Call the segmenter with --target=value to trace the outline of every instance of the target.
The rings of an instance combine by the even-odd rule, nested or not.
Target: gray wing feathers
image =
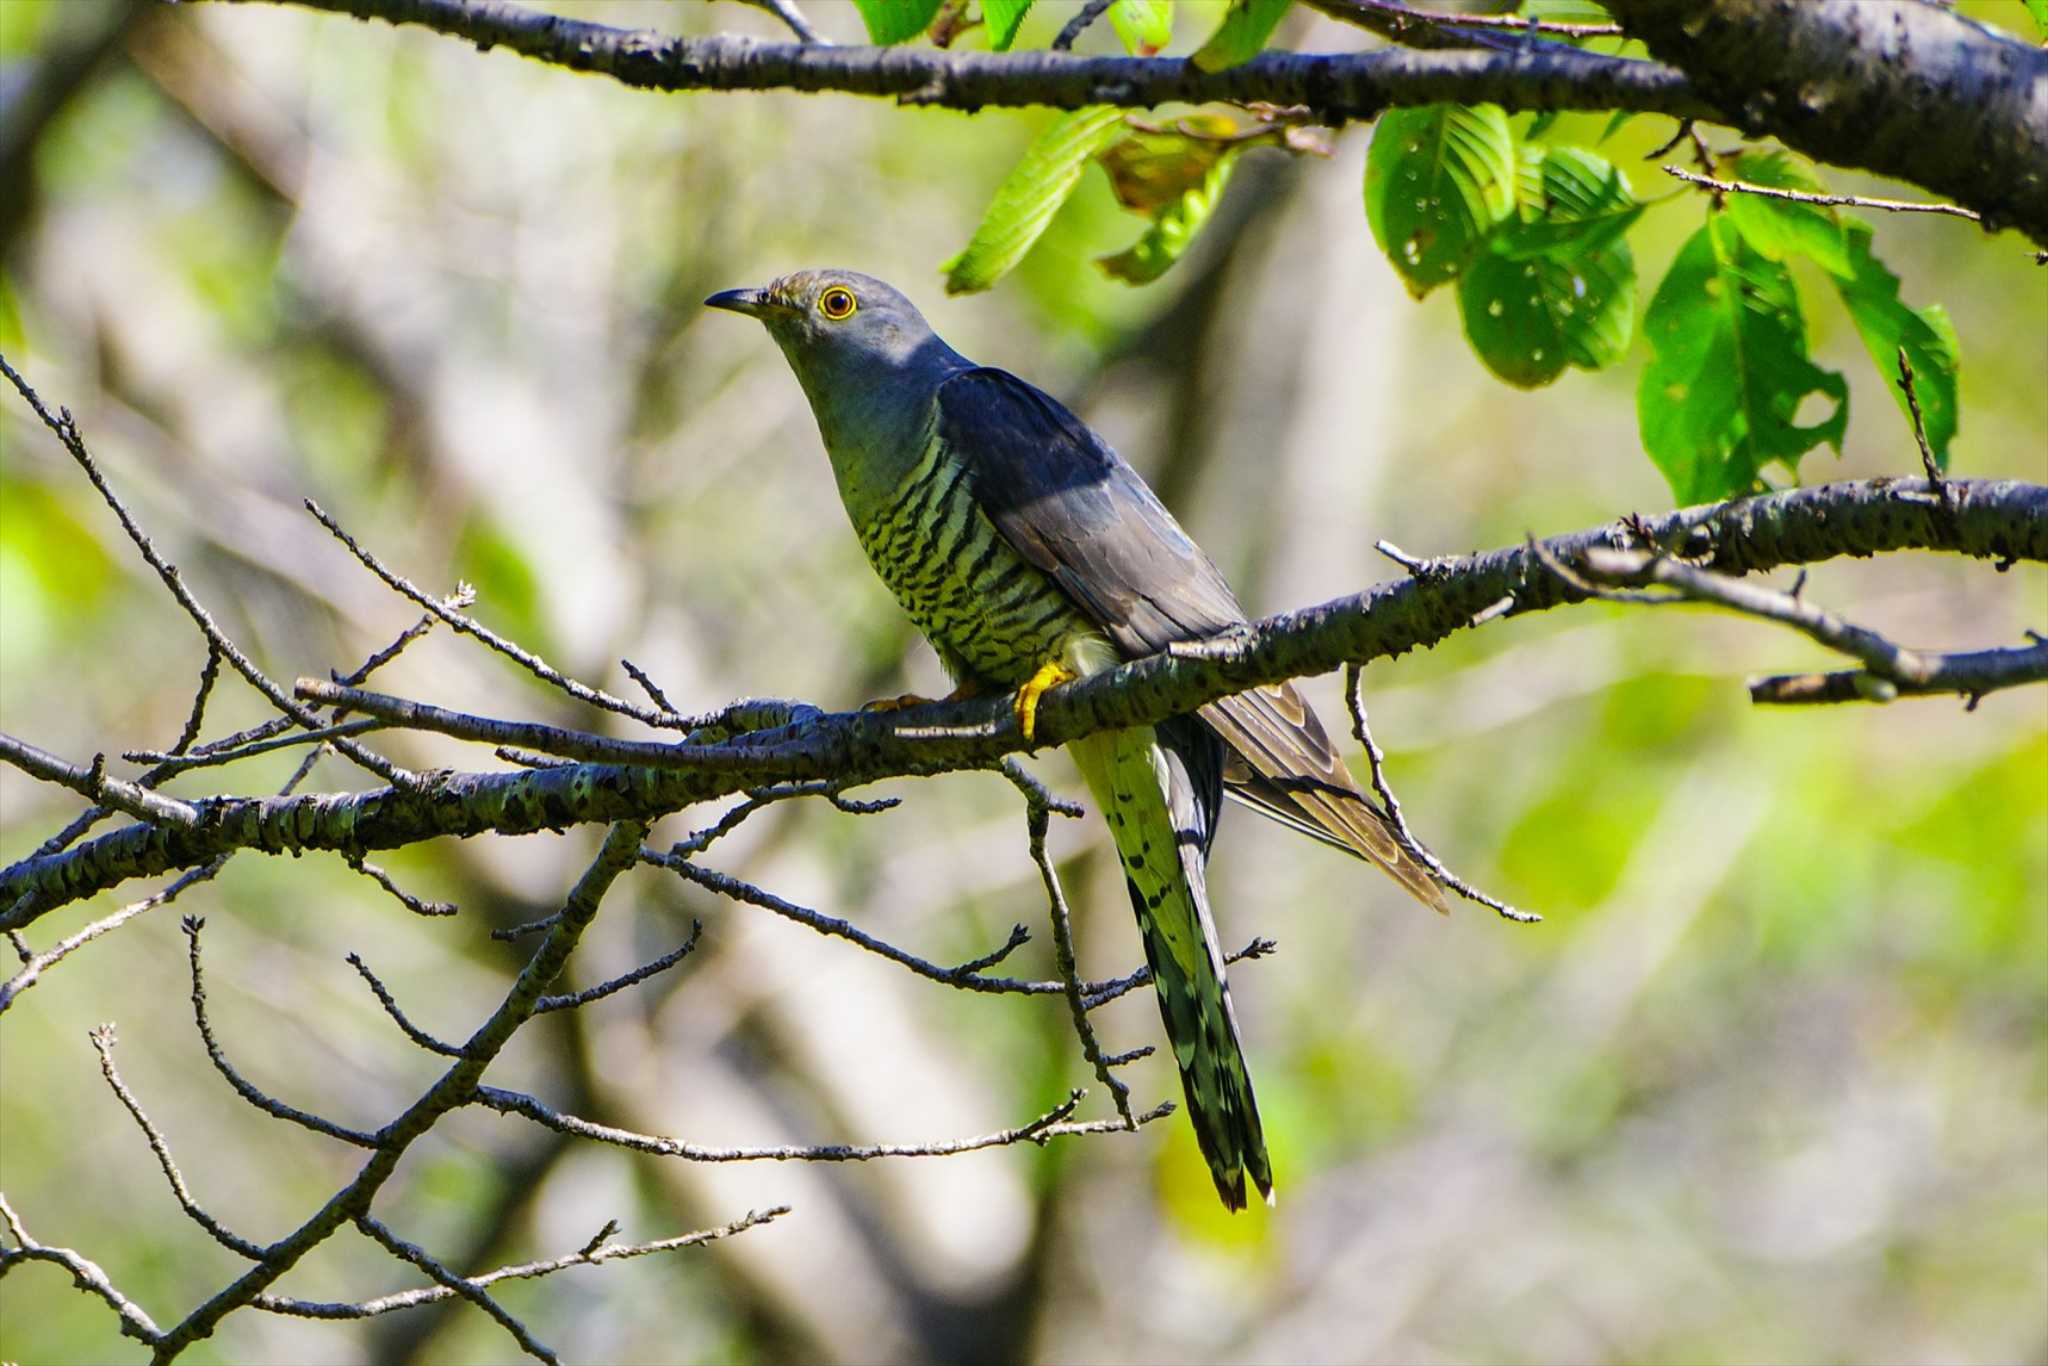
[[[950,376],[937,390],[939,436],[965,458],[976,500],[1011,545],[1052,577],[1129,658],[1159,652],[1174,641],[1211,636],[1247,619],[1222,575],[1137,474],[1084,424],[1050,396],[1001,369],[973,368]],[[1283,822],[1312,832],[1382,867],[1425,904],[1445,910],[1442,890],[1423,868],[1404,855],[1378,810],[1362,795],[1315,717],[1292,686],[1284,684],[1222,699],[1198,713],[1243,762],[1225,774],[1237,798]]]

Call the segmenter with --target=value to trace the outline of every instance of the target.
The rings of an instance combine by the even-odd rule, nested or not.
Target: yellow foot
[[[1023,736],[1029,742],[1035,740],[1035,722],[1038,703],[1044,692],[1079,677],[1056,660],[1046,662],[1018,691],[1013,702],[1013,710]]]

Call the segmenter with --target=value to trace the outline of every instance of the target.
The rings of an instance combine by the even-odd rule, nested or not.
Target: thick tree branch
[[[1658,57],[1687,72],[1702,95],[1750,133],[1771,135],[1814,158],[1912,181],[1982,213],[1988,227],[2014,226],[2048,245],[2048,51],[2002,36],[1940,6],[1895,0],[1611,0],[1607,7]]]
[[[1025,747],[1006,699],[992,698],[881,712],[826,715],[783,706],[791,722],[730,740],[671,748],[632,741],[632,762],[583,763],[514,773],[439,773],[417,787],[286,799],[214,798],[195,802],[203,817],[194,828],[130,825],[61,853],[29,857],[0,872],[0,931],[22,928],[50,910],[139,876],[199,864],[232,849],[369,851],[446,835],[521,834],[586,822],[654,818],[689,805],[772,783],[828,781],[845,787],[887,778],[983,767]],[[1429,646],[1487,616],[1518,615],[1586,597],[1546,569],[1527,545],[1425,562],[1404,581],[1250,624],[1230,636],[1143,660],[1048,693],[1038,712],[1038,744],[1048,748],[1104,728],[1153,723],[1233,692]],[[1591,547],[1658,549],[1727,575],[1907,549],[1944,550],[2003,561],[2048,561],[2048,487],[2016,481],[1948,480],[1952,509],[1925,479],[1881,479],[1817,486],[1620,522],[1541,542],[1542,554],[1570,563]],[[372,693],[351,698],[367,710]]]
[[[1306,106],[1329,122],[1372,118],[1387,107],[1440,101],[1495,102],[1512,109],[1622,109],[1715,119],[1718,112],[1698,98],[1682,75],[1657,63],[1620,59],[1546,43],[1498,51],[1393,51],[1320,55],[1270,51],[1226,71],[1206,72],[1182,58],[1080,57],[1062,52],[981,53],[917,47],[876,48],[762,42],[731,36],[684,38],[649,30],[626,30],[543,12],[502,0],[281,0],[307,7],[399,24],[415,24],[486,47],[503,47],[569,69],[607,75],[627,85],[656,90],[759,90],[836,91],[972,110],[993,106],[1078,107],[1103,104],[1142,108],[1169,102],[1250,101]]]

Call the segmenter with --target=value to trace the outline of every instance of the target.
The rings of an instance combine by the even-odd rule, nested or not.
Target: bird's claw
[[[1042,695],[1050,689],[1073,680],[1079,676],[1056,660],[1046,662],[1026,683],[1020,687],[1013,702],[1013,710],[1020,730],[1027,742],[1035,741],[1035,725],[1037,706]]]

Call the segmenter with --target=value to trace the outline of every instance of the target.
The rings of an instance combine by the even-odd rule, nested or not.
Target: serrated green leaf
[[[1851,270],[1835,283],[1856,327],[1900,409],[1910,419],[1910,411],[1898,373],[1897,352],[1904,347],[1911,365],[1927,437],[1941,468],[1947,469],[1949,446],[1959,427],[1958,396],[1959,338],[1940,304],[1916,310],[1899,299],[1900,280],[1870,252],[1874,232],[1867,224],[1851,221],[1844,230]]]
[[[873,43],[879,45],[893,45],[911,40],[925,32],[938,12],[943,0],[854,0]]]
[[[1496,229],[1489,243],[1495,252],[1516,259],[1544,256],[1568,257],[1596,250],[1621,235],[1642,213],[1644,206],[1637,202],[1625,174],[1610,161],[1582,147],[1524,143],[1517,152],[1516,213]]]
[[[1260,52],[1291,5],[1293,0],[1231,0],[1221,23],[1190,60],[1201,70],[1213,72],[1240,64]]]
[[[1161,210],[1150,227],[1138,241],[1121,253],[1098,258],[1097,264],[1110,276],[1136,286],[1154,282],[1185,253],[1220,201],[1231,174],[1240,149],[1230,149],[1210,166],[1201,184],[1188,189]]]
[[[1020,261],[1077,184],[1089,160],[1123,133],[1123,112],[1115,107],[1093,106],[1062,115],[1035,140],[1002,183],[966,248],[942,266],[947,273],[946,290],[950,295],[989,289]]]
[[[1439,104],[1389,111],[1378,120],[1367,159],[1364,193],[1368,222],[1374,237],[1416,297],[1457,276],[1472,258],[1489,232],[1512,212],[1515,200],[1515,151],[1506,116],[1498,106]]]
[[[1137,55],[1152,55],[1165,48],[1172,38],[1173,0],[1117,0],[1107,15],[1127,51]]]
[[[2043,39],[2044,43],[2048,43],[2048,0],[2025,0],[2026,7]]]
[[[1459,299],[1466,333],[1476,352],[1491,371],[1510,384],[1532,389],[1553,382],[1568,364],[1591,370],[1614,364],[1626,354],[1633,337],[1636,274],[1632,254],[1625,240],[1611,239],[1578,256],[1517,259],[1493,252],[1481,253],[1459,281]]]
[[[1007,51],[1014,42],[1017,30],[1035,0],[981,0],[981,13],[987,28],[990,49],[996,51]]]
[[[1848,389],[1840,374],[1815,366],[1808,357],[1801,311],[1788,269],[1754,251],[1726,213],[1714,213],[1681,249],[1646,311],[1645,330],[1654,354],[1638,385],[1638,422],[1646,450],[1682,502],[1693,503],[1748,493],[1765,464],[1776,459],[1795,471],[1803,453],[1826,441],[1839,453],[1847,418]],[[1833,412],[1813,425],[1798,426],[1794,419],[1803,400],[1814,392],[1834,400]]]
[[[1726,195],[1726,212],[1752,248],[1773,261],[1782,261],[1795,254],[1808,257],[1835,276],[1847,276],[1852,269],[1841,221],[1831,207],[1738,192]],[[1809,193],[1824,193],[1824,186],[1786,151],[1744,154],[1733,164],[1736,178],[1747,183]]]

